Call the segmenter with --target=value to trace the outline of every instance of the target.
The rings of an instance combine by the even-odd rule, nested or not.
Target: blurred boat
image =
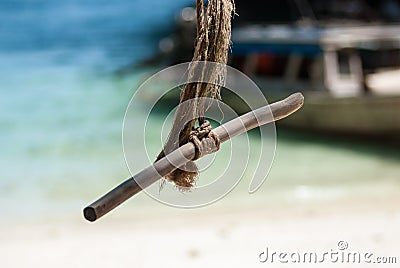
[[[229,64],[251,77],[261,89],[269,101],[274,101],[296,91],[302,91],[306,98],[305,105],[299,112],[279,123],[285,126],[314,131],[345,134],[400,140],[400,3],[386,0],[380,2],[351,0],[345,1],[334,0],[320,1],[313,0],[281,1],[271,1],[266,4],[257,0],[236,1],[236,9],[240,16],[234,20],[232,35],[232,51]],[[189,61],[192,54],[195,31],[195,8],[185,7],[176,17],[176,33],[160,41],[160,51],[171,56],[171,63]],[[231,94],[222,91],[223,100],[239,112],[246,112],[246,106]]]
[[[231,64],[250,76],[263,91],[269,100],[278,99],[294,91],[303,91],[307,101],[301,111],[280,123],[288,126],[317,131],[400,139],[400,25],[348,26],[295,26],[291,25],[269,26],[250,25],[235,28],[232,35],[233,45]]]

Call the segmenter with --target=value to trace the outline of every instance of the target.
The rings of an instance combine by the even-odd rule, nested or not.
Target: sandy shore
[[[315,252],[321,255],[327,251],[338,250],[338,241],[344,241],[348,244],[347,252],[370,252],[377,256],[397,256],[397,266],[400,260],[398,249],[400,245],[400,222],[399,197],[382,195],[381,199],[362,196],[332,201],[293,201],[289,202],[269,201],[256,205],[250,203],[233,205],[229,204],[229,198],[211,206],[194,210],[179,210],[152,203],[138,208],[130,203],[119,208],[118,212],[108,216],[95,223],[85,222],[80,215],[53,217],[37,220],[27,220],[16,222],[3,222],[0,240],[1,267],[189,267],[310,267],[309,263],[281,263],[275,259],[272,265],[270,259],[264,263],[259,262],[259,256],[268,246],[269,252]],[[330,263],[327,259],[317,267],[364,267],[365,264]],[[396,264],[377,265],[369,263],[367,267],[397,267]]]

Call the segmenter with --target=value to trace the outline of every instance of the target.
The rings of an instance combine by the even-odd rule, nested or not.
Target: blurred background
[[[258,84],[270,102],[300,89],[306,97],[306,104],[298,114],[277,124],[277,146],[274,163],[267,180],[256,194],[249,195],[247,191],[250,174],[246,173],[242,181],[234,191],[215,204],[195,210],[174,209],[158,203],[142,193],[96,223],[87,223],[82,216],[82,208],[129,176],[122,151],[121,130],[125,109],[137,87],[148,77],[164,67],[191,59],[195,29],[194,1],[67,0],[59,2],[47,0],[0,0],[0,166],[0,267],[46,267],[154,267],[165,265],[192,267],[225,265],[243,267],[260,265],[258,256],[268,246],[276,250],[321,252],[337,248],[337,241],[346,240],[353,251],[369,251],[378,256],[395,256],[400,242],[398,226],[400,222],[400,142],[400,0],[310,1],[303,0],[283,1],[236,0],[236,16],[233,22],[232,45],[229,64],[246,73]],[[154,125],[162,121],[166,113],[153,115]],[[156,133],[149,138],[150,143],[159,144],[159,137]],[[138,108],[137,119],[142,121],[145,115]],[[220,158],[228,154],[221,149]],[[234,107],[240,113],[247,109]]]

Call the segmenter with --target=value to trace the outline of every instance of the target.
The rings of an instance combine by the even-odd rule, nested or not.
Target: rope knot
[[[203,155],[212,153],[219,150],[220,146],[220,141],[219,136],[212,132],[212,128],[209,121],[205,120],[199,127],[195,128],[190,132],[189,137],[189,141],[192,142],[195,147],[195,155],[192,160],[194,161],[202,157]],[[215,143],[210,145],[210,142]]]

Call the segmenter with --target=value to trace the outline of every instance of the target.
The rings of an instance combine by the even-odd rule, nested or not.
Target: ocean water
[[[75,204],[83,207],[85,202],[105,191],[108,187],[129,176],[124,163],[121,141],[121,128],[125,109],[144,72],[139,70],[124,77],[115,75],[115,71],[150,57],[157,51],[159,39],[169,33],[173,24],[174,14],[190,1],[185,0],[175,1],[136,1],[68,0],[64,1],[38,0],[0,0],[0,149],[0,218],[17,214],[35,214],[52,210],[57,207],[75,208]]]
[[[130,175],[124,161],[121,141],[122,123],[126,107],[137,86],[154,70],[141,69],[117,76],[114,71],[145,59],[155,53],[158,40],[171,30],[174,15],[181,6],[192,2],[187,0],[171,1],[161,0],[149,1],[141,0],[135,1],[69,0],[61,1],[39,0],[0,0],[0,169],[0,218],[8,218],[48,214],[55,211],[80,214],[83,207]],[[323,198],[338,198],[356,193],[380,193],[395,192],[400,189],[400,154],[397,147],[389,147],[364,141],[353,141],[298,133],[277,128],[278,140],[275,160],[269,177],[257,196],[258,200],[268,195],[289,200],[317,200]],[[232,196],[232,201],[247,198],[248,173]],[[149,142],[158,145],[160,141],[156,132]],[[152,119],[155,126],[164,119],[161,114]],[[145,115],[138,110],[137,119],[142,120]],[[256,146],[259,140],[251,138],[251,142]],[[223,151],[219,155],[223,156],[228,153]],[[155,202],[149,198],[146,202]]]

